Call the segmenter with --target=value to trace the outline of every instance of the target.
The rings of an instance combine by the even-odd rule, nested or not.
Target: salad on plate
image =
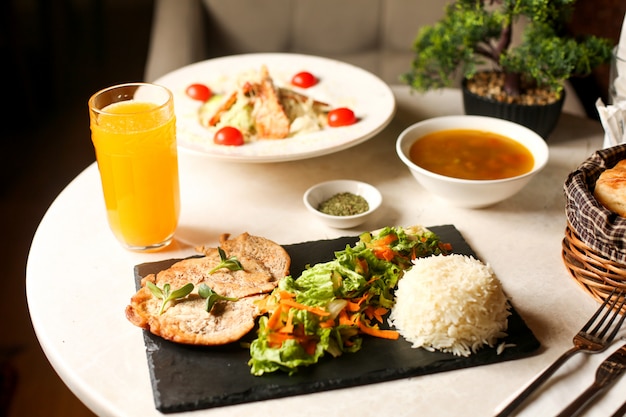
[[[325,355],[337,357],[344,353],[357,352],[361,347],[364,335],[389,339],[397,339],[400,333],[384,326],[384,320],[394,303],[393,291],[404,271],[411,266],[411,261],[419,257],[451,253],[451,245],[440,241],[437,235],[424,228],[416,226],[409,228],[387,227],[373,233],[368,232],[361,234],[357,244],[335,253],[335,259],[308,267],[299,277],[287,276],[280,281],[278,287],[260,305],[262,312],[266,314],[260,318],[257,338],[250,344],[250,358],[251,374],[258,375],[279,371],[293,374],[301,367],[314,364]]]

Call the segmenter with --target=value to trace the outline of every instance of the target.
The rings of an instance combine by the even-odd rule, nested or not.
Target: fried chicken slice
[[[142,279],[140,288],[132,297],[125,311],[126,317],[131,323],[165,339],[180,343],[196,345],[220,345],[238,341],[254,327],[256,319],[261,313],[256,303],[265,298],[278,284],[279,280],[288,274],[290,263],[290,256],[281,246],[267,239],[245,233],[233,239],[229,239],[229,235],[223,235],[220,239],[220,246],[228,257],[235,256],[242,266],[244,270],[233,270],[222,268],[212,271],[221,261],[219,249],[202,246],[196,249],[206,255],[203,257],[189,258],[175,263],[170,267],[155,274],[149,274]],[[162,289],[168,283],[173,291],[189,283],[194,285],[193,291],[184,298],[169,301],[161,314],[160,309],[162,300],[154,295],[148,287],[147,282],[151,282]],[[205,307],[206,300],[198,295],[198,288],[204,283],[221,296],[234,298],[238,301],[218,300],[208,312]]]

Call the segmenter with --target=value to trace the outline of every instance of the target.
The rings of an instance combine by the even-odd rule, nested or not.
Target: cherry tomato
[[[355,115],[353,111],[348,108],[343,107],[331,110],[328,114],[327,118],[329,126],[334,127],[345,126],[354,124],[357,120]]]
[[[202,101],[206,101],[212,96],[212,92],[210,88],[205,85],[201,84],[191,84],[186,88],[186,93],[191,99]]]
[[[311,87],[317,83],[317,79],[314,75],[309,72],[304,71],[296,74],[292,77],[291,83],[296,86],[303,88],[307,88]]]
[[[243,135],[240,130],[234,127],[229,126],[225,126],[216,132],[214,138],[214,143],[219,145],[234,146],[240,146],[244,144],[244,139]]]

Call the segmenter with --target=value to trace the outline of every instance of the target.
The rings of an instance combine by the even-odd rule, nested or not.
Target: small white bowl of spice
[[[354,180],[333,180],[314,185],[305,192],[303,199],[305,207],[323,222],[329,226],[342,229],[355,227],[365,222],[380,206],[382,202],[382,195],[373,185]]]

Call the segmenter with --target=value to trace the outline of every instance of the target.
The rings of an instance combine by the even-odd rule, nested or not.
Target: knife
[[[570,417],[577,416],[583,409],[595,396],[609,387],[626,369],[626,345],[624,345],[609,356],[606,360],[601,363],[596,372],[595,381],[577,398],[560,413],[557,417]]]

